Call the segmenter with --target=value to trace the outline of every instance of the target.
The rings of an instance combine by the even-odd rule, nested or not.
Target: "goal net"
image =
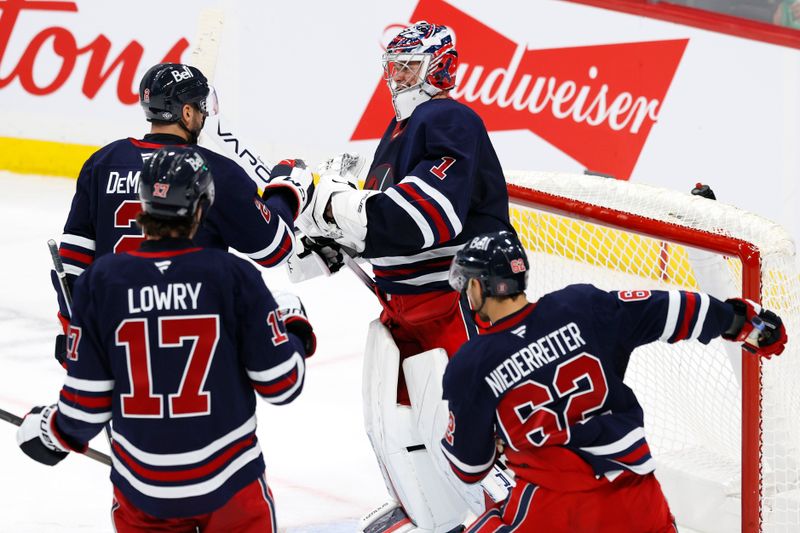
[[[800,315],[800,286],[793,240],[783,228],[757,215],[708,199],[659,188],[599,177],[557,173],[512,173],[507,176],[511,198],[511,217],[531,260],[529,296],[534,298],[573,283],[591,283],[603,289],[673,289],[700,290],[721,299],[742,296],[758,301],[784,318],[790,341],[783,355],[763,362],[733,344],[718,339],[706,346],[695,341],[670,344],[657,342],[634,351],[625,379],[639,398],[645,413],[645,431],[657,465],[656,472],[679,524],[700,531],[800,531],[800,362],[796,340]]]

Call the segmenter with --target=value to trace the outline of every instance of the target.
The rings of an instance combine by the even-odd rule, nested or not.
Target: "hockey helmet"
[[[188,147],[169,146],[159,149],[146,161],[140,175],[139,186],[139,195],[144,212],[158,218],[171,220],[192,218],[201,206],[205,214],[214,201],[215,191],[213,179],[204,157],[196,148]]]
[[[469,279],[478,279],[484,296],[508,296],[523,292],[527,286],[529,263],[526,253],[515,233],[511,231],[504,230],[498,232],[488,233],[475,237],[456,253],[449,272],[449,284],[455,291],[462,292],[466,289]]]
[[[455,36],[447,26],[431,24],[425,21],[420,21],[402,30],[389,44],[383,57],[384,78],[390,89],[397,120],[401,121],[410,116],[415,108],[440,92],[452,89],[455,84],[455,78],[458,61],[458,55],[455,49]]]
[[[142,79],[139,88],[139,100],[148,121],[177,122],[181,119],[183,105],[188,104],[195,104],[206,115],[215,115],[217,110],[216,94],[206,78],[198,68],[184,64],[163,63],[156,65],[149,69]]]

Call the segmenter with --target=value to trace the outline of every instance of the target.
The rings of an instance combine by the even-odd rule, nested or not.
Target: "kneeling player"
[[[474,532],[506,530],[513,531],[584,532],[592,531],[675,532],[674,520],[654,473],[654,464],[645,438],[642,409],[632,391],[622,381],[633,348],[658,340],[670,342],[693,338],[704,344],[719,336],[731,341],[745,342],[752,353],[767,358],[782,352],[787,339],[781,318],[750,301],[734,298],[723,302],[705,294],[682,291],[602,291],[591,285],[576,285],[548,294],[533,304],[525,297],[528,263],[523,247],[512,233],[500,232],[477,237],[456,254],[449,276],[453,288],[466,294],[479,317],[492,323],[487,333],[469,340],[449,362],[444,375],[444,397],[449,403],[449,425],[441,445],[454,473],[465,482],[478,482],[496,461],[495,437],[503,442],[509,465],[515,472],[517,482],[503,508],[486,511],[468,530]]]
[[[315,337],[298,298],[287,295],[275,302],[254,265],[221,250],[198,248],[191,240],[214,200],[214,184],[203,154],[195,148],[169,147],[157,151],[145,165],[141,175],[140,196],[143,210],[137,218],[147,238],[136,251],[99,257],[75,283],[73,317],[68,333],[67,377],[57,405],[33,408],[17,432],[18,444],[27,455],[44,464],[55,465],[71,451],[81,452],[109,420],[113,420],[111,480],[114,486],[113,523],[117,532],[165,531],[250,532],[277,532],[273,500],[265,478],[265,466],[256,435],[255,392],[270,403],[285,404],[298,397],[303,387],[306,357],[314,354]]]

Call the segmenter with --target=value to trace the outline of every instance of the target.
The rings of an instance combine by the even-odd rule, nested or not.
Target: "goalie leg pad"
[[[459,495],[437,473],[431,458],[416,428],[412,408],[396,404],[398,376],[400,367],[400,353],[388,329],[376,319],[370,326],[364,360],[363,391],[365,428],[377,457],[389,492],[402,506],[416,527],[413,531],[438,533],[450,531],[464,521],[467,515],[467,507]]]
[[[480,516],[485,510],[484,488],[479,484],[467,485],[456,477],[442,451],[440,441],[445,433],[448,422],[448,402],[442,399],[443,395],[442,381],[448,360],[446,353],[441,349],[435,349],[407,358],[403,363],[403,369],[409,393],[414,425],[426,447],[435,471],[442,481],[458,495],[474,514]],[[508,491],[490,494],[494,498],[505,499]]]

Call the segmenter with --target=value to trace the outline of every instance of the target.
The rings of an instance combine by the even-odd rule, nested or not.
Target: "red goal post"
[[[791,417],[800,413],[800,365],[792,342],[800,313],[800,286],[793,240],[783,228],[756,215],[712,200],[646,185],[593,176],[553,173],[518,172],[507,175],[511,206],[511,218],[532,260],[530,295],[535,298],[570,283],[589,282],[605,289],[673,288],[700,290],[721,298],[743,296],[771,308],[785,319],[790,341],[783,355],[765,363],[748,353],[715,341],[707,347],[695,342],[643,347],[634,352],[626,379],[644,405],[646,432],[658,466],[656,471],[680,525],[703,531],[730,531],[734,523],[744,531],[800,531],[800,424]]]

